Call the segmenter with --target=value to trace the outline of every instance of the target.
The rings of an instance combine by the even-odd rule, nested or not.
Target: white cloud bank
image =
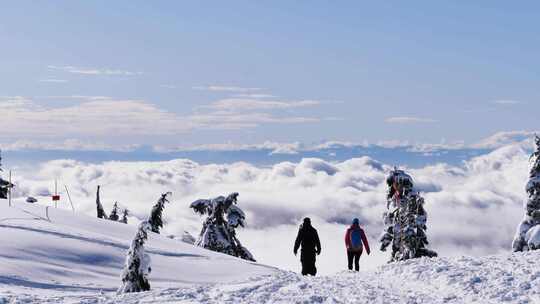
[[[298,163],[283,162],[270,167],[259,167],[246,163],[200,165],[188,160],[177,160],[165,162],[110,162],[95,164],[66,160],[50,161],[32,171],[15,171],[17,186],[16,196],[21,200],[28,195],[37,196],[42,204],[50,204],[49,194],[54,178],[69,186],[77,211],[95,217],[95,189],[98,184],[102,185],[102,199],[108,212],[116,200],[133,211],[137,218],[145,217],[161,192],[173,191],[173,201],[164,211],[166,223],[164,233],[180,235],[185,230],[198,234],[202,220],[188,208],[189,203],[199,198],[207,198],[235,191],[240,192],[239,205],[246,211],[248,228],[240,231],[240,238],[262,263],[298,270],[299,263],[291,252],[298,224],[304,216],[311,216],[321,236],[323,252],[319,259],[319,268],[322,274],[343,270],[346,264],[343,237],[346,226],[353,217],[359,217],[368,233],[374,255],[362,258],[362,267],[371,267],[385,262],[387,257],[378,251],[378,237],[381,232],[381,215],[385,208],[385,177],[390,167],[367,157],[362,157],[333,164],[319,159],[304,159]],[[419,189],[423,191],[429,216],[428,234],[432,247],[444,256],[492,254],[509,250],[515,227],[522,215],[522,203],[525,198],[524,186],[528,175],[528,156],[520,145],[510,145],[471,160],[462,167],[440,164],[410,171]],[[61,207],[70,208],[66,200]]]

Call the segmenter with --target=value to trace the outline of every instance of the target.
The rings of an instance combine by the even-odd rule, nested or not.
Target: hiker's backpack
[[[362,249],[362,232],[361,228],[353,228],[350,233],[350,250],[353,251],[361,251]]]

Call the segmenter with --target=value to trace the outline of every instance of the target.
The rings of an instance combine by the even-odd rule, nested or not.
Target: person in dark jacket
[[[359,259],[363,252],[363,246],[369,256],[370,250],[367,238],[364,231],[360,226],[359,219],[354,218],[352,224],[347,230],[345,236],[345,242],[347,251],[348,263],[348,269],[351,270],[353,269],[353,259],[354,261],[355,270],[359,272]]]
[[[316,229],[312,227],[310,218],[305,218],[298,232],[294,247],[294,254],[296,255],[299,248],[301,245],[301,255],[302,271],[302,275],[309,275],[315,276],[317,272],[315,264],[316,260],[316,255],[319,255],[321,252],[321,246],[318,234]]]

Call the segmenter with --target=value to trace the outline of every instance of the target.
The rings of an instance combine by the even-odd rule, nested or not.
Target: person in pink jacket
[[[359,218],[354,218],[352,224],[347,230],[345,236],[345,242],[347,251],[348,263],[348,269],[351,270],[353,269],[353,261],[354,259],[355,270],[359,272],[359,259],[363,252],[364,247],[368,255],[370,254],[370,250],[368,241],[364,231],[359,224]]]

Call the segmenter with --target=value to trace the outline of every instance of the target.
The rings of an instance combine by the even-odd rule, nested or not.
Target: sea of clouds
[[[246,213],[248,226],[238,232],[240,240],[250,249],[259,262],[295,271],[299,271],[299,260],[292,253],[294,240],[302,217],[310,216],[321,237],[322,251],[318,264],[320,273],[326,274],[343,270],[346,266],[346,260],[343,236],[353,217],[358,217],[366,230],[373,253],[370,257],[362,256],[361,267],[369,268],[386,263],[389,254],[380,252],[378,240],[383,227],[381,217],[386,207],[386,191],[385,178],[392,167],[368,157],[360,157],[338,162],[330,162],[314,158],[306,158],[298,162],[284,162],[269,166],[259,166],[243,162],[203,165],[184,159],[159,162],[118,162],[90,163],[72,160],[58,160],[43,162],[38,168],[14,170],[17,187],[14,194],[19,204],[28,196],[38,197],[40,204],[51,204],[50,199],[56,177],[62,191],[61,208],[71,209],[62,186],[67,184],[77,212],[95,216],[95,193],[97,185],[102,185],[102,201],[108,213],[115,201],[131,211],[130,223],[134,224],[148,215],[152,206],[162,193],[172,190],[173,196],[164,213],[165,223],[163,234],[181,236],[185,230],[197,237],[203,220],[188,207],[191,202],[201,198],[209,198],[239,191],[239,205]],[[523,203],[526,198],[524,187],[527,181],[530,143],[508,145],[464,162],[460,166],[440,164],[408,170],[424,195],[428,214],[428,235],[431,247],[443,256],[474,255],[488,255],[509,251],[515,229],[523,214]]]

